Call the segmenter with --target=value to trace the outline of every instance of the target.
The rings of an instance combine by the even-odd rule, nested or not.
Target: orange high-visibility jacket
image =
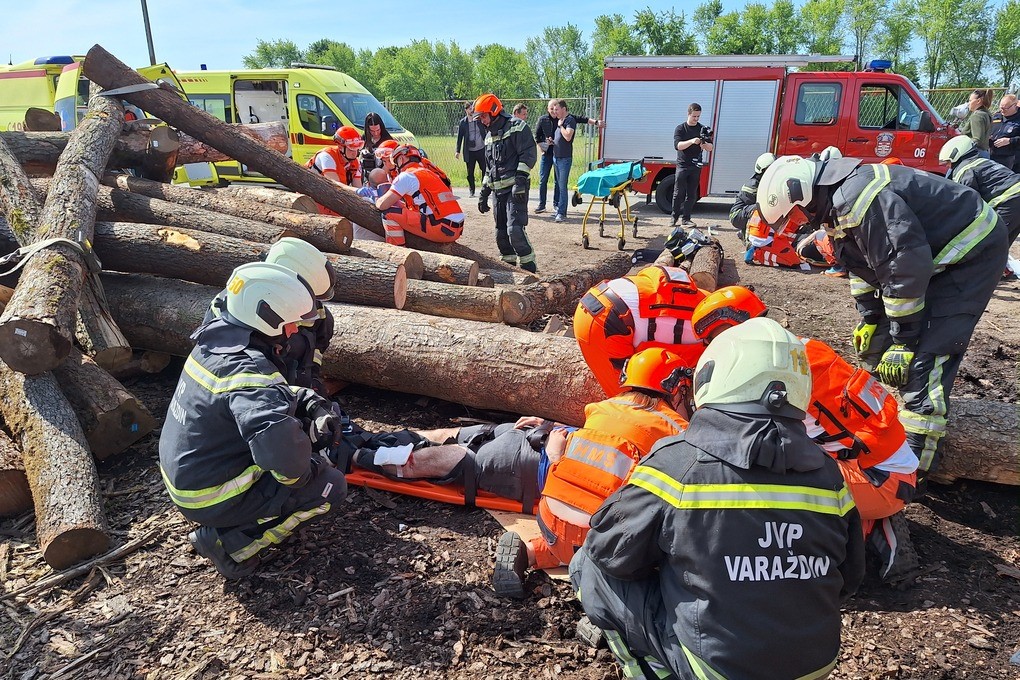
[[[808,412],[826,432],[820,443],[839,442],[845,449],[838,457],[857,459],[863,469],[872,467],[887,459],[898,450],[905,440],[906,433],[898,418],[898,404],[885,387],[866,370],[853,367],[839,356],[831,347],[817,340],[805,338],[804,342],[812,374],[812,393]]]
[[[637,393],[627,392],[616,397],[585,406],[586,420],[583,428],[570,434],[564,456],[550,468],[542,493],[543,497],[554,499],[592,515],[607,497],[626,482],[635,463],[650,451],[659,439],[680,434],[687,426],[687,422],[661,398],[655,406],[647,408],[634,404]]]
[[[354,180],[362,178],[362,172],[360,163],[358,159],[350,160],[345,157],[339,146],[331,146],[325,148],[313,155],[306,164],[307,168],[312,169],[327,177],[326,173],[316,165],[316,158],[321,154],[326,154],[334,161],[338,178],[340,182],[349,186],[353,184]]]
[[[445,219],[454,214],[464,214],[462,209],[454,194],[438,175],[425,167],[414,167],[404,171],[413,175],[418,182],[419,188],[415,194],[400,196],[409,211],[414,212],[421,212],[421,207],[413,200],[419,196],[435,218],[439,220]]]

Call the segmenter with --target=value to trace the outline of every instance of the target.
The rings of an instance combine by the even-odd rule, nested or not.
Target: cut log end
[[[115,409],[100,415],[96,426],[87,436],[88,443],[96,460],[101,461],[123,451],[150,432],[155,428],[156,422],[152,415],[134,399],[128,399]]]
[[[394,308],[400,310],[405,307],[407,300],[408,279],[404,265],[397,265],[397,270],[394,279]]]
[[[13,369],[27,375],[35,375],[51,370],[60,364],[67,356],[71,349],[71,340],[63,335],[52,325],[35,321],[18,319],[10,321],[0,326],[0,358]]]
[[[44,560],[54,569],[65,569],[79,563],[103,553],[110,547],[110,539],[107,534],[94,528],[78,528],[61,532],[56,538],[43,548],[42,552]]]
[[[19,469],[0,469],[0,518],[17,516],[31,509],[33,504],[30,488],[23,468]]]
[[[128,364],[131,360],[133,355],[130,347],[117,346],[119,347],[109,347],[96,353],[92,358],[101,367],[108,371],[114,371]]]
[[[523,322],[530,316],[531,306],[527,298],[523,295],[516,291],[506,290],[502,293],[501,302],[504,323],[511,325],[519,324]]]

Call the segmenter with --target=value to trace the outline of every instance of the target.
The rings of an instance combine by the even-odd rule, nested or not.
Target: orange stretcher
[[[349,484],[397,493],[455,505],[467,506],[463,488],[458,484],[439,485],[420,480],[414,481],[399,481],[353,466],[352,472],[345,476]],[[519,513],[523,512],[521,503],[479,489],[476,493],[474,505],[485,509]]]

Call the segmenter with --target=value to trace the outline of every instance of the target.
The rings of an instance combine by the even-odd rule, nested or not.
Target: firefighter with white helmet
[[[162,428],[159,446],[161,473],[169,496],[185,517],[201,525],[188,538],[197,552],[212,561],[218,571],[230,580],[250,575],[259,564],[259,554],[267,547],[280,542],[299,527],[330,513],[347,494],[344,473],[326,464],[316,451],[330,448],[339,436],[340,420],[325,401],[311,390],[286,385],[279,356],[287,338],[296,334],[297,324],[316,318],[316,303],[308,284],[290,269],[278,264],[255,262],[236,267],[227,283],[221,312],[194,332],[195,347],[187,359]]]
[[[994,209],[1006,226],[1008,243],[1012,244],[1020,232],[1020,175],[999,163],[981,155],[981,151],[969,136],[959,135],[946,142],[939,151],[939,162],[950,167],[947,177],[958,183],[973,189]]]
[[[936,470],[946,429],[949,393],[978,318],[984,310],[1006,264],[1007,228],[977,192],[949,180],[901,165],[863,164],[859,159],[843,158],[826,161],[790,156],[780,158],[767,169],[757,192],[762,216],[771,224],[785,219],[795,210],[803,210],[814,225],[831,224],[837,259],[850,270],[851,291],[862,319],[853,333],[853,344],[862,361],[890,385],[899,387],[905,405],[900,414],[912,450],[919,458],[919,480]]]
[[[741,188],[729,213],[729,219],[738,232],[739,239],[744,240],[746,233],[747,223],[754,211],[757,199],[756,195],[759,182],[763,173],[776,159],[775,153],[767,152],[758,156],[755,162],[754,173]]]
[[[836,464],[806,434],[802,420],[810,399],[811,379],[803,344],[772,319],[754,318],[720,333],[699,360],[694,379],[696,409],[683,436],[664,439],[633,470],[627,482],[593,515],[587,539],[570,564],[571,581],[592,624],[602,628],[627,677],[730,678],[825,677],[839,659],[842,600],[854,593],[864,575],[863,538],[858,514]],[[777,649],[798,650],[796,654],[776,654]]]

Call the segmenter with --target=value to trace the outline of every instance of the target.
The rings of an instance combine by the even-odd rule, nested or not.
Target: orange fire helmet
[[[477,113],[485,113],[494,116],[499,115],[503,110],[502,102],[494,94],[488,93],[482,95],[475,100],[473,110]]]
[[[383,159],[392,156],[394,150],[398,148],[398,142],[391,139],[381,142],[375,149],[374,153],[377,158]]]
[[[627,388],[642,388],[672,397],[677,394],[686,369],[690,369],[679,355],[661,347],[651,347],[637,352],[626,361],[620,377],[621,386]]]
[[[411,163],[416,163],[420,164],[422,160],[421,152],[415,146],[404,144],[393,149],[391,159],[398,170]]]
[[[717,290],[707,296],[696,308],[692,317],[692,324],[695,335],[702,340],[709,340],[720,331],[752,318],[767,315],[767,306],[751,289],[740,286],[728,286]]]
[[[342,145],[351,150],[360,150],[364,145],[364,141],[360,133],[353,126],[343,126],[337,130],[333,137],[337,144]]]

